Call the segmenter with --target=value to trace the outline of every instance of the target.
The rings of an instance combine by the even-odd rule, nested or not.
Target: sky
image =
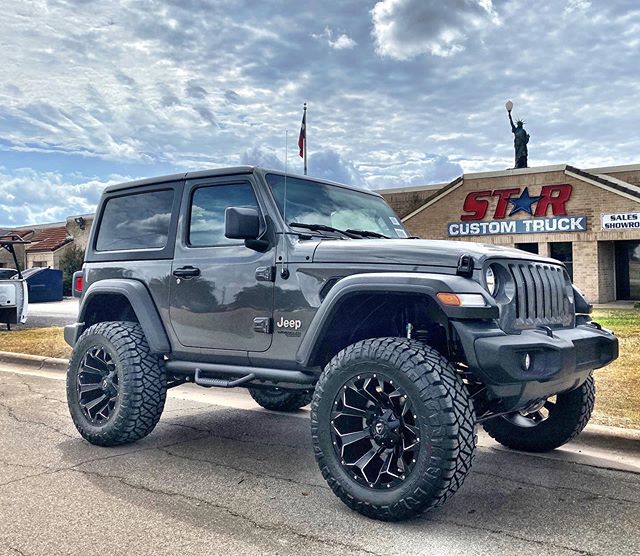
[[[91,213],[107,184],[183,171],[246,164],[283,169],[286,156],[289,171],[302,173],[302,162],[296,145],[304,101],[308,103],[309,174],[373,189],[447,182],[463,173],[513,167],[513,141],[504,104],[509,98],[530,135],[529,166],[570,163],[584,168],[640,162],[640,73],[640,4],[631,0],[546,0],[542,2],[515,0],[408,0],[299,2],[292,0],[172,0],[166,1],[0,0],[0,227],[64,220],[69,215]]]

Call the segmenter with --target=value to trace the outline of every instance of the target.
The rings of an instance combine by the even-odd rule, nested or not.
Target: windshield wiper
[[[327,225],[321,224],[314,224],[293,222],[288,225],[294,228],[301,228],[306,229],[311,231],[330,232],[338,233],[343,235],[352,239],[357,239],[359,236],[354,233],[347,231],[342,230]]]
[[[391,239],[389,237],[380,233],[368,230],[348,229],[347,228],[346,232],[364,237]]]

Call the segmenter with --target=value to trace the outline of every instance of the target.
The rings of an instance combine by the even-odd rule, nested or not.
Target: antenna
[[[289,242],[286,230],[288,225],[286,216],[287,198],[287,184],[288,162],[288,130],[285,130],[285,156],[284,179],[283,212],[284,228],[285,231],[282,237],[283,251],[283,258],[281,272],[281,277],[286,280],[290,274],[288,267]]]
[[[285,130],[285,155],[284,178],[284,196],[283,205],[283,219],[286,227],[288,225],[286,217],[287,197],[287,183],[288,161],[288,130]]]

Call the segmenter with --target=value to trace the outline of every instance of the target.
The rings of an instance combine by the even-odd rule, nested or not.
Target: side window
[[[174,190],[167,189],[156,191],[150,191],[108,199],[104,208],[96,242],[96,251],[134,250],[139,249],[161,249],[166,247],[169,231],[174,194]]]
[[[239,240],[230,240],[224,236],[224,216],[226,208],[231,207],[253,208],[258,210],[258,204],[251,184],[246,182],[232,184],[198,187],[192,194],[188,242],[190,246],[197,247],[237,244]]]

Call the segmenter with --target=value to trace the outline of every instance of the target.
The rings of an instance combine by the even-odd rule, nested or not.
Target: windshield
[[[343,230],[360,230],[373,232],[393,238],[405,238],[409,236],[397,216],[384,200],[379,197],[333,185],[286,176],[287,192],[286,219],[288,225],[292,223],[319,224]],[[266,180],[272,191],[281,214],[283,214],[284,200],[284,175],[268,174]]]

